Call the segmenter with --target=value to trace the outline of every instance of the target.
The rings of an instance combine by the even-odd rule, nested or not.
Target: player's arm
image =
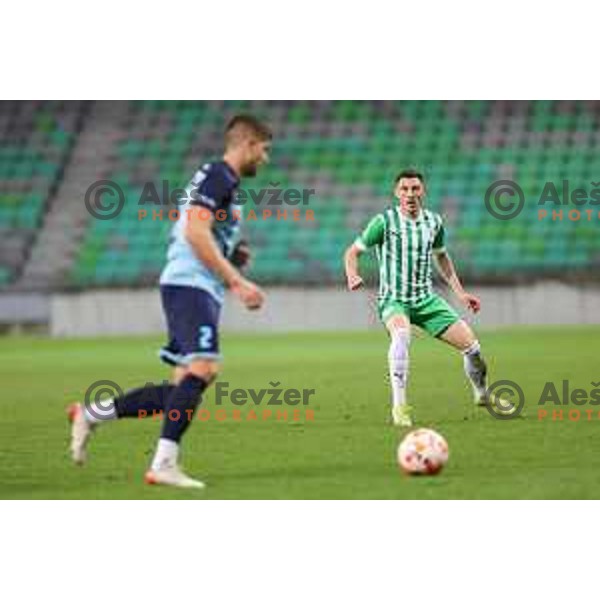
[[[348,289],[352,291],[356,290],[363,286],[364,282],[359,272],[359,257],[361,253],[374,246],[381,243],[383,239],[384,229],[384,221],[383,216],[379,215],[372,219],[361,234],[345,251],[344,258],[345,271]]]
[[[264,294],[260,288],[242,276],[229,260],[223,255],[212,232],[212,226],[214,219],[213,214],[207,215],[207,208],[200,206],[190,206],[184,233],[187,240],[202,263],[214,273],[220,277],[233,293],[237,295],[247,308],[252,309],[260,308],[264,300]]]
[[[464,288],[457,273],[453,262],[445,246],[445,232],[442,224],[433,242],[433,252],[436,266],[442,277],[453,292],[466,307],[476,313],[480,310],[481,304],[480,300],[477,296],[467,293]]]
[[[365,250],[355,242],[346,249],[344,256],[345,271],[348,290],[353,291],[359,289],[364,283],[359,273],[358,259],[359,255]]]

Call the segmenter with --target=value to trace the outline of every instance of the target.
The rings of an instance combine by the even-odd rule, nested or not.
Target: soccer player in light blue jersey
[[[173,383],[148,386],[128,391],[121,397],[103,404],[101,414],[87,406],[73,404],[68,412],[72,422],[71,445],[72,458],[78,464],[85,462],[88,441],[99,423],[107,420],[153,414],[163,410],[163,423],[154,458],[145,478],[146,483],[192,488],[204,488],[204,483],[189,477],[180,470],[178,457],[181,440],[201,399],[201,395],[217,376],[219,369],[219,346],[218,325],[226,287],[250,310],[260,309],[264,301],[264,292],[240,273],[249,256],[247,247],[238,241],[240,222],[240,206],[235,204],[235,194],[241,178],[254,176],[260,166],[268,162],[271,139],[271,129],[252,116],[240,115],[230,121],[225,132],[225,150],[222,160],[205,164],[197,170],[187,187],[189,206],[181,207],[179,219],[172,228],[167,255],[167,261],[160,278],[161,299],[168,330],[169,341],[160,351],[161,359],[174,367]]]

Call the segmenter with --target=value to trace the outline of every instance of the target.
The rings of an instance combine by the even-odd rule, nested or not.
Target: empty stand
[[[19,276],[42,224],[45,211],[62,178],[63,171],[79,128],[85,103],[49,101],[0,101],[0,285],[8,285]]]
[[[474,279],[572,273],[595,274],[600,263],[599,221],[537,220],[537,201],[546,181],[570,180],[571,189],[582,187],[590,191],[600,178],[600,102],[416,101],[357,102],[253,101],[222,102],[132,101],[110,110],[99,108],[90,114],[75,153],[71,154],[82,106],[71,103],[1,103],[0,128],[3,143],[0,152],[0,285],[7,286],[21,275],[50,286],[154,285],[163,262],[170,221],[139,217],[139,199],[145,184],[151,181],[159,191],[166,180],[171,188],[183,186],[199,163],[221,156],[223,123],[236,112],[245,111],[264,117],[275,130],[271,164],[255,179],[243,182],[246,190],[277,187],[313,190],[308,207],[316,220],[262,219],[262,208],[249,200],[244,208],[257,210],[257,220],[245,222],[244,229],[256,252],[251,274],[263,283],[338,283],[342,278],[341,254],[369,218],[390,204],[393,178],[401,167],[420,166],[429,178],[427,204],[444,215],[449,230],[448,243],[463,273]],[[115,180],[126,196],[125,208],[116,219],[104,221],[92,219],[82,207],[82,193],[91,178]],[[494,220],[485,209],[483,198],[489,185],[500,178],[518,181],[526,196],[526,209],[513,221]],[[59,214],[69,210],[69,202],[78,215],[76,231],[60,248],[59,233],[37,235],[50,206],[47,226],[60,222]],[[367,261],[367,269],[373,274],[373,260]],[[56,204],[51,200],[58,188]]]

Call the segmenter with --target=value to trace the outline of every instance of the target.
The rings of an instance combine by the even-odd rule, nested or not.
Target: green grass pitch
[[[545,381],[571,380],[571,386],[591,390],[591,382],[600,380],[597,351],[598,327],[567,327],[559,328],[524,328],[482,333],[480,337],[490,365],[492,378],[517,380],[526,393],[526,418],[500,422],[472,405],[459,354],[438,342],[419,335],[412,343],[409,397],[416,407],[417,424],[438,429],[449,441],[450,462],[438,477],[410,478],[399,473],[394,454],[402,433],[387,423],[388,395],[386,380],[387,339],[383,331],[363,333],[307,333],[283,335],[223,335],[225,362],[221,379],[234,388],[268,388],[271,381],[280,381],[283,388],[314,388],[314,422],[250,421],[194,421],[184,442],[183,465],[187,472],[206,481],[208,488],[203,493],[144,486],[142,479],[154,448],[159,423],[151,420],[129,420],[104,424],[92,442],[89,463],[81,469],[70,464],[67,454],[67,425],[63,408],[79,398],[90,383],[101,378],[115,380],[124,388],[168,377],[168,370],[155,358],[161,337],[59,341],[45,338],[9,337],[0,339],[0,369],[3,392],[0,426],[0,498],[135,499],[196,498],[219,499],[286,499],[600,498],[600,423],[597,406],[592,420],[565,421],[537,420],[538,402]],[[214,393],[207,394],[203,407],[215,413]],[[235,407],[223,405],[230,414]]]

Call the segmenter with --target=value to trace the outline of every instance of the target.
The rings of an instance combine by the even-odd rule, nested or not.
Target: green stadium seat
[[[399,166],[415,164],[430,170],[428,207],[446,213],[450,244],[460,253],[461,265],[478,277],[537,269],[590,268],[592,257],[600,254],[596,223],[578,229],[579,246],[571,250],[568,228],[547,222],[531,224],[524,213],[533,208],[545,180],[568,177],[588,186],[600,170],[595,141],[578,145],[575,153],[571,143],[546,143],[537,134],[543,132],[592,133],[597,130],[597,118],[582,104],[571,114],[559,111],[561,105],[548,101],[530,103],[528,110],[519,112],[519,128],[511,124],[510,108],[500,111],[489,101],[465,102],[450,109],[446,103],[417,101],[388,103],[385,111],[375,102],[339,101],[318,108],[310,102],[292,102],[277,125],[272,164],[245,188],[251,191],[270,186],[271,181],[280,181],[282,187],[302,187],[303,182],[294,180],[294,173],[310,174],[319,179],[316,225],[256,220],[244,224],[246,234],[257,249],[257,259],[251,271],[263,282],[339,281],[341,251],[354,234],[352,189],[371,190],[375,206],[384,207],[390,200],[391,181]],[[157,180],[166,179],[178,187],[190,177],[185,164],[200,131],[221,131],[223,116],[242,110],[254,111],[257,105],[247,101],[216,103],[161,101],[131,102],[127,133],[118,146],[110,179],[124,183],[128,199],[140,193],[135,184],[138,170],[153,172]],[[73,279],[101,284],[126,282],[160,272],[170,223],[137,222],[135,207],[113,222],[91,224],[73,269]],[[505,222],[495,221],[486,210],[483,199],[490,182],[511,176],[518,180],[527,198],[527,208],[520,219]],[[32,173],[17,153],[14,169],[0,159],[1,176],[26,180]],[[68,143],[69,136],[57,133],[52,119],[43,118],[36,125],[57,144]],[[17,208],[4,209],[0,199],[0,222],[13,222],[21,214]],[[137,127],[136,115],[142,115],[161,125],[149,132],[146,123]],[[487,138],[491,114],[499,139]],[[48,163],[47,177],[55,177],[53,163]],[[365,261],[371,273],[376,269],[371,257]],[[249,201],[245,208],[262,209]],[[123,243],[118,252],[110,242]],[[13,156],[10,150],[0,156]]]

